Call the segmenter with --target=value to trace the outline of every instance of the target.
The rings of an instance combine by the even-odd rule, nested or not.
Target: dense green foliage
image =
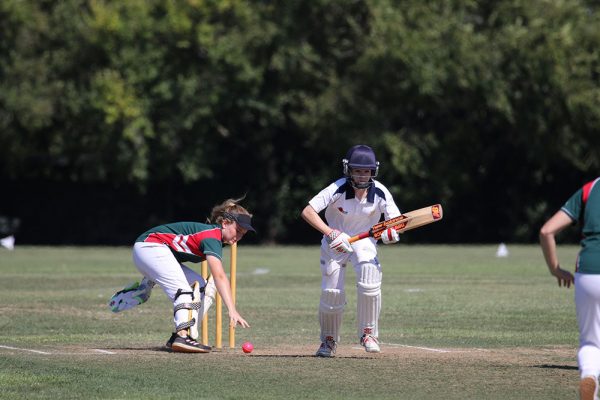
[[[600,164],[600,22],[598,2],[579,0],[440,0],[436,1],[340,0],[250,2],[238,0],[134,0],[130,1],[76,0],[55,1],[9,0],[0,3],[0,180],[11,182],[49,182],[72,185],[91,184],[132,188],[152,196],[153,184],[162,190],[186,187],[206,200],[200,210],[223,198],[248,193],[248,205],[257,216],[262,241],[297,241],[298,212],[319,189],[341,174],[340,161],[349,146],[361,142],[373,145],[382,164],[381,180],[390,187],[403,211],[442,201],[448,217],[461,216],[441,229],[436,241],[533,240],[535,228],[581,184],[595,176]],[[20,214],[21,209],[4,206],[0,213]],[[171,218],[175,214],[163,211],[158,220]],[[204,195],[210,185],[212,196]]]

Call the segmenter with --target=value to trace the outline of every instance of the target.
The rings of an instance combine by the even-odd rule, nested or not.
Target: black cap
[[[256,233],[256,230],[252,227],[251,222],[251,218],[249,215],[243,214],[224,212],[223,217],[231,220],[234,221],[240,226],[245,229]]]

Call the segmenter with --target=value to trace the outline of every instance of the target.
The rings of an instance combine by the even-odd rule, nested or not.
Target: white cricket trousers
[[[200,282],[200,287],[205,287],[205,282],[201,275],[183,264],[179,263],[167,245],[156,243],[137,242],[133,248],[133,260],[136,267],[144,276],[157,283],[163,290],[175,306],[181,303],[191,302],[192,298],[191,295],[182,295],[175,299],[178,290],[181,289],[187,292],[191,292],[191,284],[196,281]],[[179,310],[174,317],[175,326],[188,321],[189,317],[187,310]]]
[[[327,336],[333,336],[335,341],[339,341],[342,315],[344,311],[345,301],[345,276],[347,263],[352,263],[355,271],[357,294],[357,333],[359,340],[367,331],[377,338],[379,334],[378,326],[382,300],[381,292],[382,276],[382,268],[377,258],[376,243],[371,239],[365,239],[355,242],[352,246],[355,252],[348,254],[340,254],[330,249],[328,244],[324,238],[322,241],[320,262],[322,278],[321,283],[321,298],[319,312],[319,319],[321,327],[321,341],[323,342]]]
[[[598,377],[600,373],[600,275],[594,274],[587,274],[575,273],[575,298],[577,319],[579,328],[580,341],[578,353],[578,363],[581,377],[592,375]]]

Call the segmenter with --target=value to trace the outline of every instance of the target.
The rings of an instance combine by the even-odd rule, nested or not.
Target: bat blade
[[[439,221],[443,218],[443,209],[441,204],[435,204],[424,208],[409,212],[404,215],[409,217],[407,221],[393,227],[400,233],[410,230],[415,229],[428,224]]]
[[[372,237],[376,240],[380,239],[382,233],[389,228],[393,228],[401,233],[441,220],[443,217],[443,209],[440,203],[434,205],[411,211],[394,218],[375,224],[369,231],[361,233],[350,238],[348,242],[352,243],[358,240],[368,237]]]

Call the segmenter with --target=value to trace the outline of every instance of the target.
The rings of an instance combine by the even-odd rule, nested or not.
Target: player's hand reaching
[[[329,248],[339,253],[352,253],[353,249],[349,242],[350,236],[343,232],[337,230],[333,230],[326,236],[329,243]]]
[[[388,228],[381,234],[381,239],[384,244],[390,244],[399,242],[400,238],[398,232],[393,228]]]
[[[241,316],[236,310],[234,313],[230,312],[230,326],[235,328],[238,324],[239,325],[244,328],[250,327],[250,326]]]
[[[561,269],[559,265],[557,268],[552,271],[552,275],[556,277],[558,282],[559,287],[563,286],[567,288],[570,288],[571,284],[574,283],[574,278],[573,274],[568,271]]]

